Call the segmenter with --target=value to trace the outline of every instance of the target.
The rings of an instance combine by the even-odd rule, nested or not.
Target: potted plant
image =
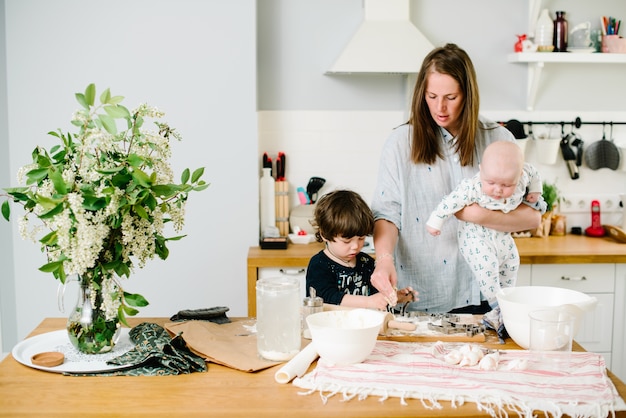
[[[543,184],[542,196],[546,204],[546,211],[542,216],[541,224],[538,228],[532,231],[532,235],[538,237],[545,237],[551,234],[552,220],[554,213],[558,210],[558,206],[560,199],[559,191],[556,185],[544,181]]]
[[[80,283],[79,301],[68,319],[68,336],[77,349],[86,353],[102,353],[112,349],[121,323],[127,325],[125,316],[137,314],[139,308],[149,304],[142,295],[126,292],[121,280],[122,276],[129,277],[135,266],[142,267],[155,256],[164,260],[169,256],[168,242],[180,239],[184,236],[167,237],[164,227],[168,222],[176,233],[184,226],[185,205],[190,193],[204,190],[208,185],[201,178],[205,169],[183,170],[180,181],[176,182],[169,160],[171,154],[170,139],[180,140],[179,134],[166,123],[157,121],[165,115],[155,107],[142,104],[132,111],[121,105],[123,97],[111,95],[109,89],[104,90],[97,104],[95,84],[90,84],[84,92],[75,95],[81,108],[75,112],[71,121],[77,132],[65,133],[60,130],[48,132],[59,142],[49,149],[37,146],[32,153],[32,162],[21,169],[18,178],[26,185],[5,189],[7,200],[1,204],[2,216],[9,221],[10,211],[9,201],[23,207],[25,214],[19,221],[21,237],[38,242],[47,260],[38,270],[50,273],[64,285],[66,280],[75,279]],[[38,232],[48,230],[47,234]]]

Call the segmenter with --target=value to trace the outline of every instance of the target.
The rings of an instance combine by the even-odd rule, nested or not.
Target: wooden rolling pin
[[[411,322],[407,322],[397,321],[392,313],[386,311],[383,323],[379,332],[379,335],[387,335],[388,329],[395,329],[407,331],[411,332],[416,330],[417,325]],[[355,308],[349,307],[345,307],[338,305],[324,303],[323,311],[346,310],[350,310]]]

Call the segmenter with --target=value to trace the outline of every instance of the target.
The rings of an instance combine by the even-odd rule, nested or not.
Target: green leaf
[[[102,197],[90,196],[84,196],[82,207],[88,210],[95,211],[96,211],[105,207],[106,207],[107,203],[107,202],[106,198]]]
[[[128,155],[128,161],[131,166],[135,168],[139,168],[140,167],[144,164],[145,160],[137,154],[132,153]]]
[[[119,306],[124,310],[124,313],[130,316],[134,316],[138,314],[139,312],[138,310],[130,307],[126,305],[121,305],[123,306]]]
[[[124,309],[124,305],[120,305],[118,308],[118,313],[117,315],[121,323],[127,327],[131,328],[127,321],[125,316]]]
[[[130,306],[139,307],[144,307],[149,305],[149,303],[142,295],[138,294],[133,294],[126,292],[124,292],[124,299]]]
[[[196,186],[192,189],[195,191],[202,191],[208,188],[210,184],[211,183],[206,183],[205,185],[203,182],[203,184]]]
[[[9,202],[10,201],[6,200],[2,203],[1,210],[2,214],[4,218],[8,221],[10,220],[10,209]]]
[[[167,259],[169,255],[169,251],[165,243],[165,239],[161,236],[157,236],[155,240],[155,251],[159,257],[163,260]]]
[[[86,103],[90,106],[93,106],[95,102],[95,98],[96,90],[95,84],[92,83],[87,86],[84,95]]]
[[[181,175],[181,183],[184,184],[188,182],[190,177],[190,170],[187,168],[186,168]]]
[[[122,102],[124,98],[124,96],[113,96],[109,98],[108,103],[108,104],[115,105],[116,105]]]
[[[104,90],[100,97],[100,102],[103,104],[108,104],[109,101],[111,96],[110,95],[110,89],[108,88]]]
[[[48,174],[48,169],[46,168],[40,168],[31,170],[26,174],[27,178],[27,184],[37,183],[42,180],[46,178]]]
[[[55,188],[58,193],[63,195],[67,194],[67,188],[64,180],[60,171],[60,170],[54,168],[50,168],[48,176],[50,178]]]
[[[37,158],[37,164],[42,168],[47,168],[51,166],[51,162],[48,156],[40,154]]]
[[[49,273],[57,271],[63,265],[63,261],[55,261],[42,265],[44,266],[39,267],[39,270],[43,272]]]
[[[203,167],[196,169],[193,173],[191,180],[192,183],[196,183],[204,173],[204,167]]]
[[[173,196],[177,193],[179,189],[176,185],[168,184],[164,184],[160,185],[152,185],[151,189],[155,195],[166,199]]]
[[[18,201],[25,202],[30,201],[30,197],[26,193],[22,193],[22,191],[17,191],[19,190],[13,191],[9,191],[12,189],[5,189],[9,195],[13,197],[14,201]],[[28,191],[25,187],[23,191]]]
[[[148,220],[150,219],[148,214],[144,208],[140,205],[134,205],[133,208],[134,212],[142,218]]]
[[[80,93],[76,93],[75,96],[77,101],[80,105],[86,109],[89,109],[89,106],[85,98],[84,94]]]
[[[47,212],[40,214],[39,217],[41,219],[47,219],[53,217],[58,214],[62,212],[64,210],[63,203],[59,203],[56,207],[52,209]]]
[[[56,244],[57,240],[57,231],[52,231],[40,239],[39,242],[46,246],[50,246]]]
[[[113,174],[117,173],[121,171],[126,167],[123,166],[119,166],[115,167],[111,167],[103,169],[101,169],[95,170],[99,173],[104,174]]]
[[[113,118],[126,118],[130,116],[129,112],[128,111],[125,107],[121,106],[113,105],[106,105],[108,106],[104,106],[104,110],[108,113],[107,114]]]
[[[34,198],[37,204],[41,205],[43,208],[48,210],[53,208],[63,201],[62,199],[56,199],[43,196],[39,195],[35,195]]]
[[[180,240],[188,235],[179,235],[181,236],[170,237],[165,239],[165,241],[176,241]]]
[[[131,174],[134,181],[138,184],[144,187],[149,188],[151,187],[150,180],[150,178],[146,173],[139,169],[135,168],[132,172]]]
[[[113,118],[108,115],[102,114],[98,114],[98,118],[101,123],[103,127],[108,133],[112,135],[116,135],[117,133],[117,127]]]

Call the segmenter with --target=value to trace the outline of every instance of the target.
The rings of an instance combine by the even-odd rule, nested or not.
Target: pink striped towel
[[[309,390],[300,394],[311,394],[318,390],[325,404],[330,396],[341,394],[344,400],[363,399],[371,395],[380,396],[382,401],[392,397],[399,397],[402,404],[408,405],[408,399],[418,399],[427,409],[444,409],[440,401],[449,401],[452,408],[467,402],[475,403],[479,411],[484,411],[494,417],[507,416],[513,412],[522,417],[533,417],[533,411],[541,411],[555,418],[565,415],[578,418],[611,416],[616,410],[625,410],[626,406],[607,375],[604,359],[601,355],[587,352],[571,352],[570,369],[566,371],[535,370],[524,365],[530,364],[530,352],[526,350],[501,350],[497,370],[482,370],[476,366],[471,367],[447,364],[443,359],[447,351],[458,348],[460,344],[428,343],[406,343],[387,341],[378,341],[373,351],[363,363],[347,366],[334,366],[320,359],[315,369],[301,378],[296,378],[292,384]]]

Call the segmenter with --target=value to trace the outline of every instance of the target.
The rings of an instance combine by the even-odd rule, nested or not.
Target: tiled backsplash
[[[309,178],[316,176],[324,178],[327,182],[320,192],[321,194],[337,188],[349,188],[361,194],[367,202],[371,201],[377,174],[381,147],[392,129],[405,121],[406,117],[403,111],[265,111],[259,113],[259,176],[262,153],[267,152],[273,161],[280,150],[287,155],[286,178],[289,183],[291,208],[299,204],[296,192],[296,187],[306,187]],[[529,140],[525,149],[526,160],[536,165],[545,180],[556,183],[561,192],[569,196],[586,195],[616,195],[626,192],[626,168],[614,171],[606,168],[594,171],[583,165],[580,169],[580,178],[572,181],[560,153],[556,163],[547,165],[538,161],[535,141]],[[626,112],[595,113],[557,112],[544,113],[536,112],[485,112],[484,115],[496,121],[515,119],[522,121],[572,121],[578,116],[584,122],[626,122]],[[593,142],[602,139],[602,125],[584,125],[577,131],[587,147]],[[590,223],[590,213],[568,213],[568,227],[575,226],[587,227]],[[626,125],[614,125],[612,137],[617,145],[626,145]],[[621,210],[602,214],[602,222],[621,225]],[[542,125],[533,125],[533,133],[538,134],[547,128]],[[606,138],[610,140],[610,128],[606,126]],[[622,158],[622,167],[626,167],[626,153]],[[566,124],[564,130],[569,133],[570,126]],[[554,131],[560,134],[560,125]]]

